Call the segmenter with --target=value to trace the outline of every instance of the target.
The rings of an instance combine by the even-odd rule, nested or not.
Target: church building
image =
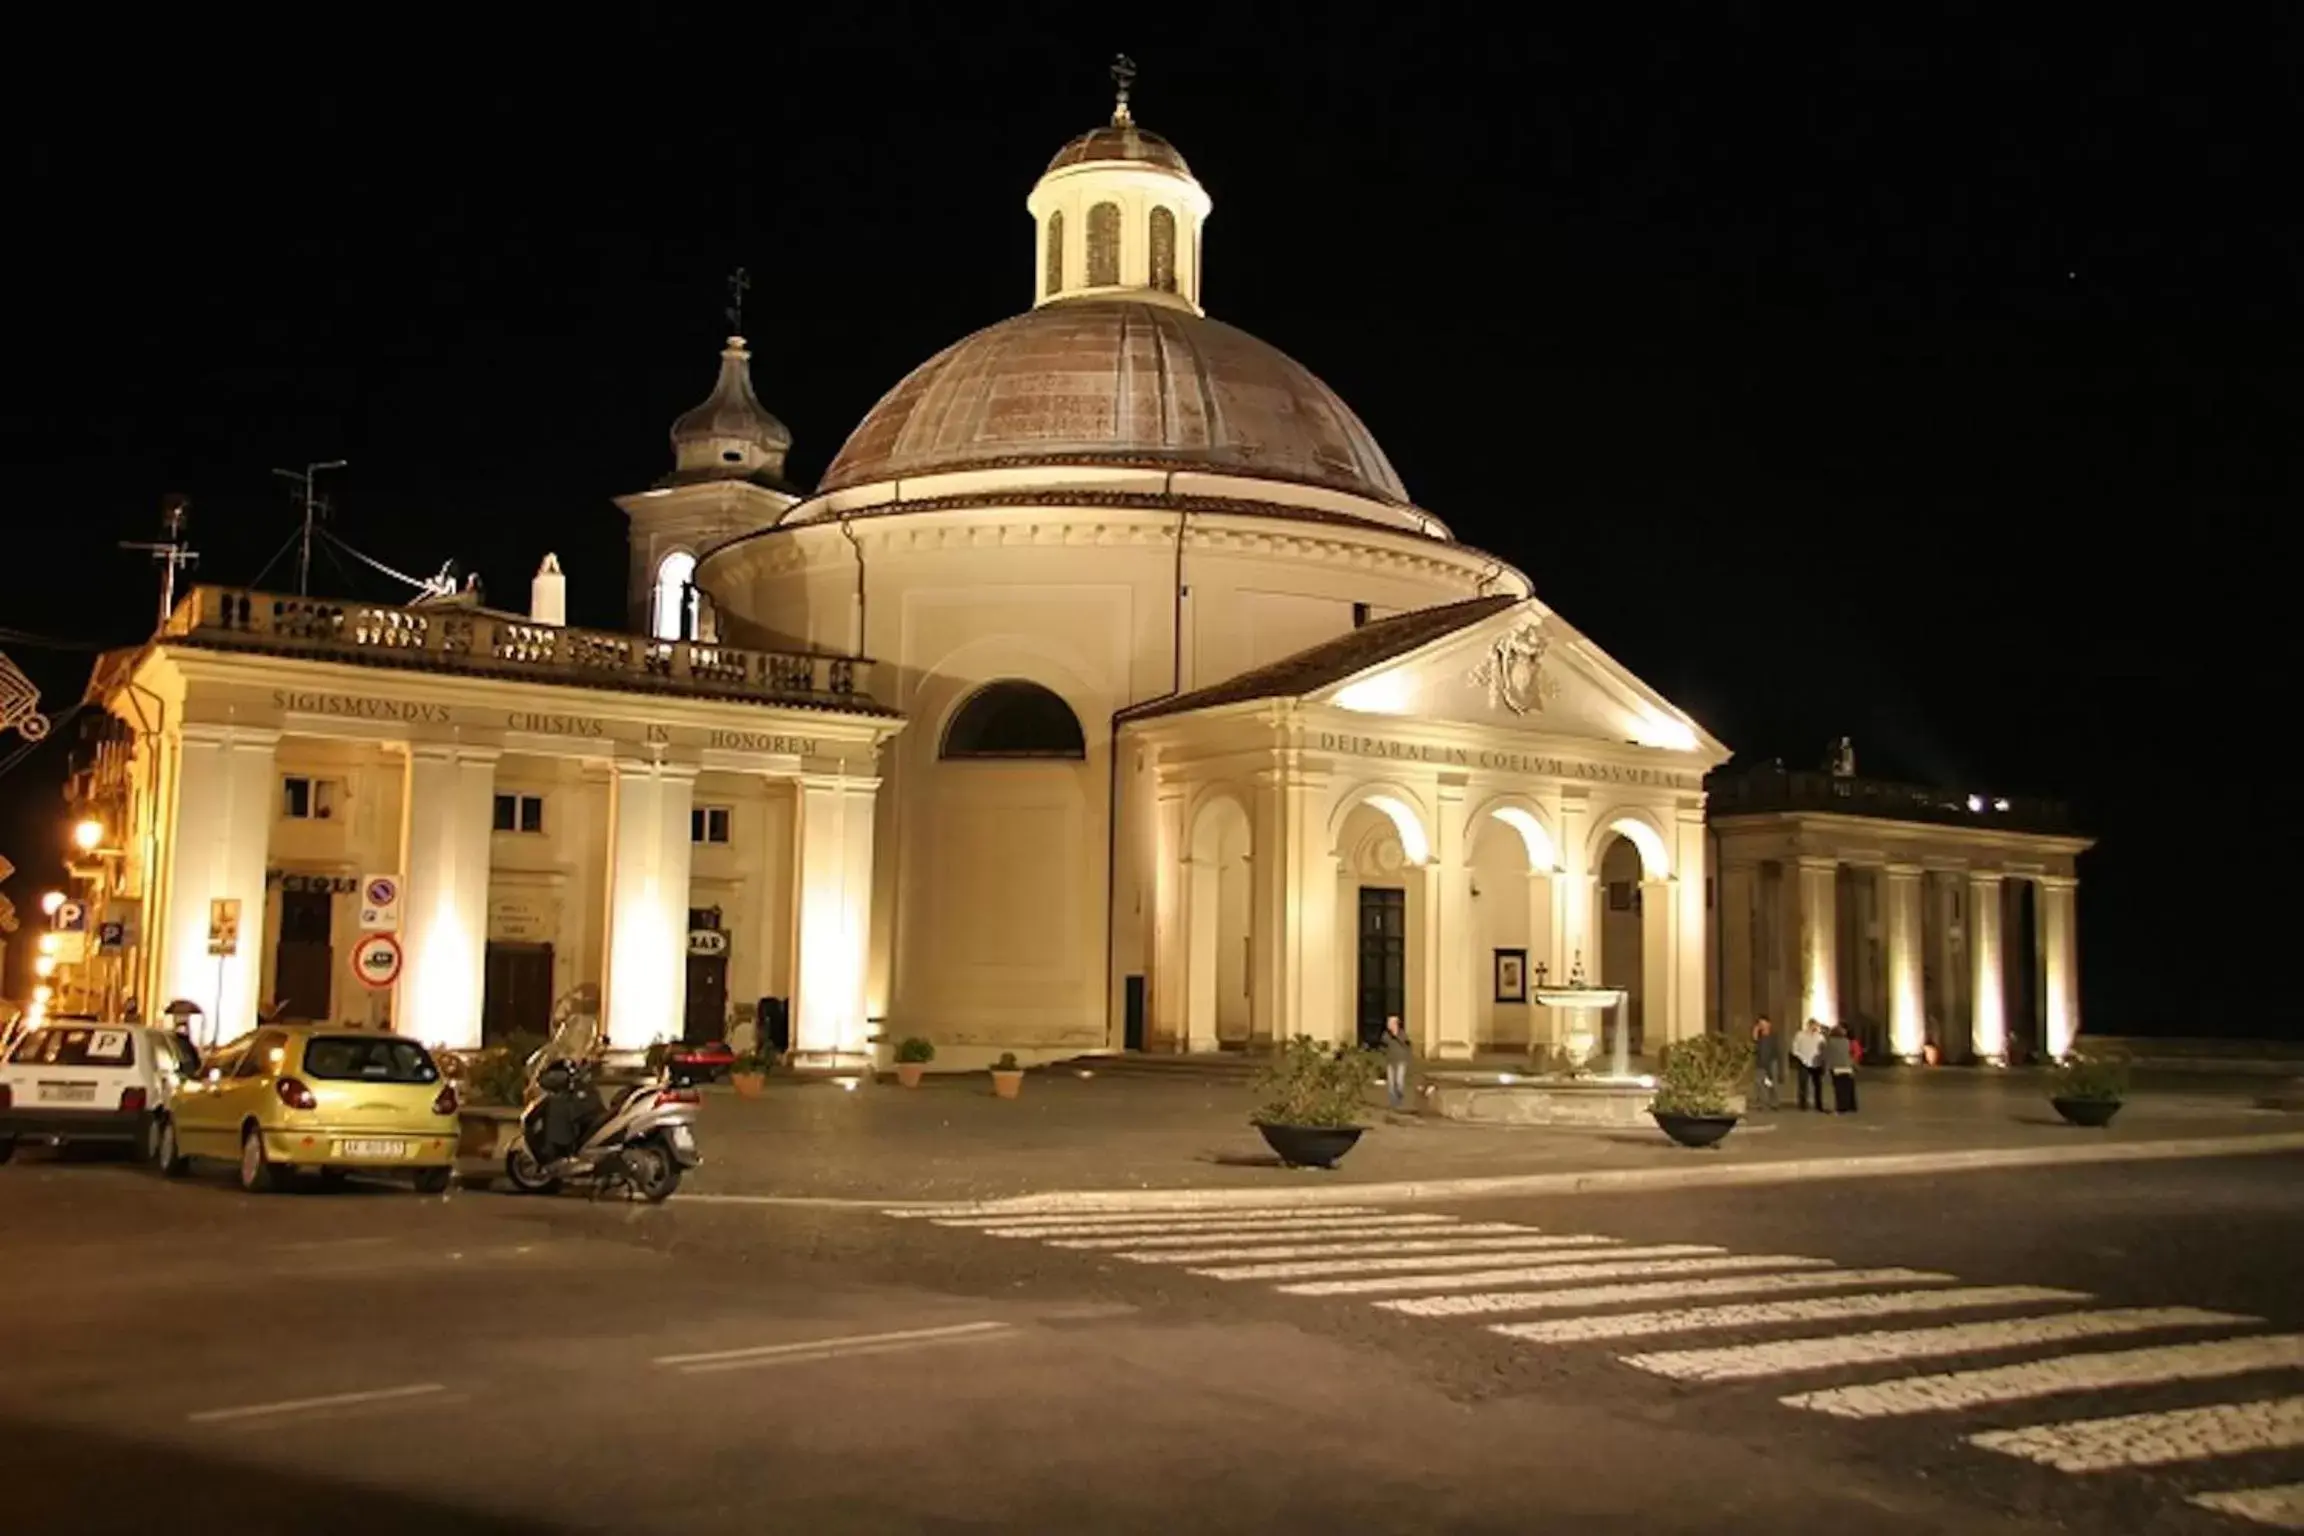
[[[1574,980],[1623,989],[1636,1050],[1749,1019],[1755,1006],[1840,1008],[1824,972],[1795,958],[1822,899],[1810,849],[1772,822],[1735,845],[1733,959],[1719,955],[1705,780],[1730,751],[1548,605],[1509,562],[1460,542],[1404,485],[1366,425],[1307,366],[1202,307],[1211,198],[1173,145],[1136,124],[1124,84],[1112,118],[1060,147],[1026,200],[1033,234],[1016,252],[1034,304],[930,356],[867,412],[811,492],[785,479],[790,434],[753,394],[746,341],[730,338],[711,397],[674,424],[672,472],[619,503],[630,519],[627,633],[567,628],[550,568],[527,614],[438,601],[397,607],[198,588],[148,646],[105,659],[91,692],[109,715],[111,765],[84,792],[114,834],[84,872],[121,926],[111,995],[193,1000],[233,1034],[269,999],[293,1016],[370,1017],[453,1047],[540,1025],[557,999],[596,986],[614,1042],[716,1034],[770,998],[801,1066],[860,1067],[912,1034],[935,1041],[939,1069],[1115,1050],[1208,1051],[1287,1038],[1366,1039],[1396,1013],[1431,1058],[1557,1044],[1564,1025],[1535,995]],[[2056,1028],[2078,1028],[2068,903],[2053,932]],[[1944,828],[1888,867],[1966,868]],[[1903,885],[1893,887],[1896,966],[1921,963]],[[2032,866],[2067,884],[2080,841],[2063,839]],[[1897,1049],[1921,1047],[1908,999],[1895,1003]]]

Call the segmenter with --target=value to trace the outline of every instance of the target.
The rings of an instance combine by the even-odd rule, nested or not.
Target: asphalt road
[[[2250,1406],[2304,1394],[2289,1335],[2304,1334],[2304,1158],[2273,1158],[1344,1213],[946,1225],[865,1211],[681,1202],[660,1208],[462,1192],[436,1199],[381,1188],[244,1198],[215,1173],[179,1186],[118,1166],[22,1155],[0,1175],[0,1525],[27,1531],[1251,1531],[1932,1532],[2265,1530],[2188,1502],[2193,1495],[2304,1480],[2304,1451],[2235,1448],[2297,1438],[2291,1419]],[[2064,1458],[2229,1454],[2073,1474],[2027,1457],[2045,1445]],[[2123,1435],[2052,1427],[2129,1414],[2169,1415]],[[1833,1315],[1685,1314],[1699,1308],[1812,1305]]]

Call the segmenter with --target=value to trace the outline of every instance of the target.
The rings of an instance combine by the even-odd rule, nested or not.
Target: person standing
[[[1825,1036],[1817,1021],[1812,1017],[1805,1020],[1792,1039],[1791,1053],[1799,1075],[1798,1107],[1822,1112],[1825,1108],[1821,1067]]]
[[[1832,1082],[1835,1113],[1852,1114],[1857,1110],[1854,1048],[1845,1025],[1836,1025],[1825,1040],[1824,1061]]]
[[[1779,1082],[1782,1069],[1781,1043],[1774,1031],[1772,1023],[1764,1014],[1755,1020],[1752,1032],[1754,1050],[1753,1067],[1753,1083],[1748,1109],[1774,1111],[1779,1108]]]
[[[1409,1070],[1413,1055],[1413,1043],[1406,1034],[1400,1016],[1392,1015],[1386,1017],[1383,1039],[1389,1107],[1396,1111],[1405,1108]]]

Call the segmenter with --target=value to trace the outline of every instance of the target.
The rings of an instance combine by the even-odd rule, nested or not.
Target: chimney
[[[566,582],[555,554],[547,552],[532,581],[530,618],[532,622],[559,627],[566,625]]]

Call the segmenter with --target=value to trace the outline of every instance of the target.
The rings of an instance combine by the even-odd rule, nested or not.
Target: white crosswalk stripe
[[[1433,1214],[1358,1217],[1309,1217],[1253,1223],[1185,1228],[1174,1224],[1087,1225],[1041,1228],[977,1228],[982,1235],[1006,1238],[1107,1240],[1132,1237],[1154,1237],[1197,1231],[1227,1236],[1259,1233],[1372,1232],[1448,1226],[1451,1219]]]
[[[2096,1310],[1917,1329],[1834,1335],[1750,1345],[1634,1354],[1624,1357],[1626,1365],[1678,1380],[1715,1381],[1742,1380],[1883,1362],[1974,1353],[2170,1329],[2256,1324],[2262,1319],[2185,1307]]]
[[[1128,1253],[1157,1250],[1194,1251],[1217,1245],[1220,1251],[1246,1250],[1251,1255],[1283,1246],[1335,1241],[1372,1243],[1426,1239],[1451,1245],[1468,1237],[1509,1237],[1524,1240],[1537,1236],[1537,1228],[1511,1223],[1468,1223],[1442,1228],[1427,1226],[1404,1227],[1347,1225],[1304,1231],[1270,1231],[1263,1229],[1166,1234],[1138,1238],[1053,1239],[1047,1245],[1054,1248],[1124,1250]],[[1613,1243],[1613,1238],[1547,1238],[1547,1246],[1573,1241],[1595,1246]]]
[[[2037,1425],[1970,1435],[1969,1444],[2075,1473],[2167,1465],[2208,1458],[2304,1448],[2304,1397],[2285,1398]]]
[[[1896,1268],[1860,1270],[1825,1270],[1791,1273],[1738,1274],[1720,1278],[1646,1282],[1555,1291],[1509,1291],[1378,1301],[1372,1305],[1414,1316],[1441,1317],[1543,1311],[1565,1311],[1663,1301],[1689,1301],[1728,1295],[1846,1288],[1874,1285],[1952,1284],[1957,1278],[1949,1274]]]
[[[2282,1485],[2194,1494],[2190,1501],[2199,1506],[2283,1530],[2304,1531],[2304,1482]]]
[[[1589,1267],[1597,1258],[1615,1266],[1633,1261],[1717,1255],[1725,1251],[1715,1246],[1674,1244],[1643,1247],[1613,1247],[1600,1252],[1585,1248],[1545,1252],[1500,1254],[1486,1251],[1457,1254],[1436,1254],[1252,1264],[1190,1270],[1195,1275],[1225,1280],[1288,1280],[1347,1275],[1395,1273],[1434,1274],[1493,1266],[1504,1260],[1528,1266],[1551,1265]]]
[[[1947,1411],[2079,1391],[2208,1379],[2304,1366],[2304,1334],[2283,1334],[2193,1344],[2062,1356],[2046,1361],[1939,1375],[1915,1377],[1794,1395],[1781,1399],[1785,1404],[1846,1418],[1868,1418]]]
[[[1300,1206],[1268,1208],[1150,1211],[929,1215],[924,1219],[940,1227],[1014,1229],[1088,1225],[1122,1226],[1157,1223],[1181,1228],[1197,1225],[1226,1225],[1309,1217],[1372,1216],[1386,1214],[1382,1209],[1363,1206]]]
[[[2088,1293],[2035,1286],[2000,1286],[1911,1291],[1870,1292],[1844,1297],[1823,1297],[1557,1319],[1489,1326],[1492,1332],[1529,1342],[1558,1344],[1612,1341],[1677,1333],[1732,1330],[1790,1323],[1865,1320],[1882,1316],[2089,1300]]]
[[[1829,1261],[1796,1256],[1728,1256],[1640,1261],[1610,1261],[1478,1271],[1466,1274],[1408,1274],[1311,1282],[1278,1286],[1283,1294],[1312,1296],[1368,1294],[1384,1292],[1445,1290],[1458,1285],[1495,1286],[1541,1285],[1567,1281],[1685,1275],[1752,1270],[1782,1270],[1829,1267]]]
[[[1151,1246],[1142,1244],[1112,1256],[1133,1262],[1177,1264],[1360,1256],[1364,1255],[1569,1249],[1592,1250],[1618,1246],[1615,1239],[1583,1234],[1541,1235],[1531,1229],[1500,1224],[1468,1224],[1451,1231],[1483,1235],[1397,1240],[1297,1243],[1210,1248],[1202,1247],[1137,1251]]]

